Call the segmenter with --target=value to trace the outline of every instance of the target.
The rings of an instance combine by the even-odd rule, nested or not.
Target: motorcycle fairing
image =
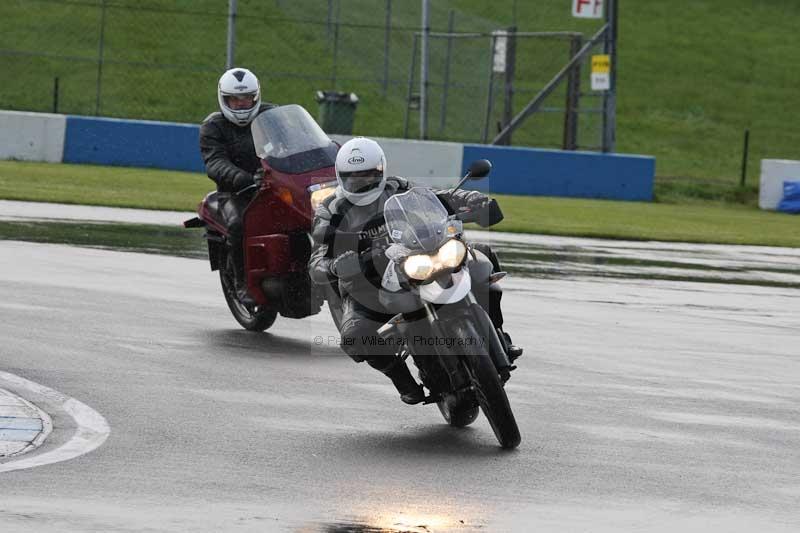
[[[445,287],[440,284],[448,278],[437,279],[429,283],[419,286],[420,298],[428,302],[436,304],[448,304],[458,302],[465,298],[472,288],[472,282],[471,277],[467,268],[463,268],[451,274],[449,280],[451,283],[449,287]]]

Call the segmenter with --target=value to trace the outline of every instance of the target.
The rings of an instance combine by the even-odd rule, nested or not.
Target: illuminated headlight
[[[404,271],[409,278],[421,281],[426,280],[442,270],[456,268],[461,265],[466,254],[466,246],[460,241],[456,239],[450,239],[434,254],[420,254],[407,257],[403,264]]]
[[[316,211],[318,207],[322,204],[324,200],[333,194],[334,194],[338,182],[334,181],[325,183],[312,185],[308,188],[312,210]]]

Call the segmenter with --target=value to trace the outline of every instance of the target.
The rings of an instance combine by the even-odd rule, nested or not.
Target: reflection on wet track
[[[620,241],[483,232],[468,232],[468,238],[492,244],[498,253],[504,268],[516,276],[544,278],[573,278],[596,277],[727,283],[795,288],[800,288],[800,249],[763,247]],[[0,221],[0,239],[8,239],[70,244],[122,250],[200,258],[205,258],[207,253],[201,230],[187,230],[180,227],[116,223],[49,221]]]
[[[557,278],[597,277],[728,283],[799,288],[800,284],[800,250],[781,248],[671,243],[634,242],[521,235],[512,237],[508,234],[472,233],[479,240],[491,243],[498,252],[504,268],[514,274],[526,277]]]

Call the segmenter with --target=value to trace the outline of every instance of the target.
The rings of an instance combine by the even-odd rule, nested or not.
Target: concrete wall
[[[455,184],[473,159],[487,158],[493,162],[494,168],[490,178],[468,185],[495,193],[631,200],[652,200],[655,162],[653,157],[493,146],[398,139],[376,138],[387,154],[389,173],[407,177],[417,182],[438,187],[449,187]],[[205,171],[198,149],[199,126],[186,124],[0,111],[0,157],[44,161],[158,168],[199,172]],[[334,139],[342,144],[351,137],[334,135]]]
[[[458,143],[398,139],[374,137],[383,149],[386,155],[388,172],[392,175],[397,175],[405,177],[417,183],[443,188],[455,186],[461,177],[463,145]],[[351,139],[351,136],[331,135],[333,139],[342,144]]]
[[[66,116],[62,115],[51,114],[4,111],[0,114],[0,159],[14,159],[31,161],[62,162],[65,137]]]
[[[785,181],[800,181],[800,161],[765,159],[761,161],[761,169],[759,199],[759,208],[767,210],[776,210],[778,205],[783,197],[783,185]]]

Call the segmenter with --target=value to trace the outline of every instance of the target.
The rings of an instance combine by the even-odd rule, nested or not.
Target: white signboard
[[[492,32],[495,37],[494,41],[493,60],[493,73],[505,73],[506,69],[507,44],[508,38],[507,31],[502,30]]]
[[[603,18],[603,8],[604,0],[572,0],[572,16],[580,18],[592,18],[596,19]]]
[[[591,78],[591,89],[595,91],[610,90],[610,75],[607,73],[592,73]]]

